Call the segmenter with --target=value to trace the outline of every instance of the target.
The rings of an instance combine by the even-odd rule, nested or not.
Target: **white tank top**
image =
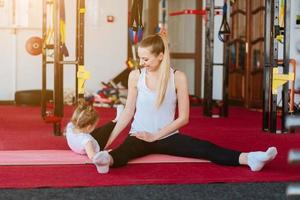
[[[157,92],[149,89],[146,84],[146,75],[147,71],[144,67],[141,71],[137,85],[138,94],[137,95],[136,106],[136,110],[133,121],[131,125],[130,133],[133,134],[140,131],[145,131],[151,133],[156,133],[161,129],[174,121],[177,99],[176,91],[174,74],[174,70],[170,68],[170,77],[167,88],[165,97],[163,102],[159,108],[156,107],[156,102]],[[177,130],[167,136],[179,132]]]
[[[68,145],[73,152],[80,154],[86,154],[85,146],[87,143],[87,142],[91,141],[94,148],[94,150],[96,153],[100,151],[100,147],[97,141],[88,133],[75,133],[74,130],[74,126],[70,121],[67,125],[66,132],[66,137]]]

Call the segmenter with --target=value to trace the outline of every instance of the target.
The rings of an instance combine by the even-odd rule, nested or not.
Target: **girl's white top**
[[[67,125],[66,132],[66,136],[68,145],[73,152],[80,154],[86,154],[85,145],[90,141],[92,142],[94,149],[94,150],[96,153],[100,151],[100,147],[97,141],[88,133],[75,133],[74,130],[74,126],[70,121]]]
[[[157,92],[149,89],[146,84],[146,76],[147,72],[145,67],[141,71],[137,85],[138,94],[137,95],[136,106],[136,110],[133,121],[131,125],[130,133],[133,134],[140,131],[145,131],[153,134],[158,132],[161,129],[174,121],[176,107],[177,101],[176,89],[175,84],[174,71],[171,67],[170,72],[170,77],[167,88],[165,97],[163,102],[160,107],[157,108],[156,103]],[[168,136],[179,131],[177,130],[166,136]]]

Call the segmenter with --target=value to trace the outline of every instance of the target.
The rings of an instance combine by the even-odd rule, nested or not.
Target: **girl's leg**
[[[112,131],[114,128],[116,124],[116,123],[111,121],[104,125],[95,129],[91,134],[95,139],[98,143],[101,149],[103,149],[105,147],[108,140]]]
[[[235,166],[240,164],[239,159],[241,152],[221,147],[208,141],[197,139],[186,135],[180,134],[175,134],[169,137],[155,142],[155,152],[158,153],[166,154],[185,157],[190,157],[195,158],[206,159],[218,164]]]

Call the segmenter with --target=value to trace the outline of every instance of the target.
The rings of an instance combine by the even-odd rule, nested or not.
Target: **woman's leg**
[[[98,143],[102,151],[104,147],[105,147],[108,140],[112,131],[117,123],[111,121],[106,124],[102,126],[95,129],[91,134],[95,139]]]
[[[225,165],[235,166],[240,165],[248,165],[252,171],[260,171],[264,166],[268,162],[272,160],[276,157],[277,153],[277,149],[275,147],[271,147],[266,151],[258,151],[246,153],[221,147],[208,141],[197,139],[186,135],[180,134],[176,134],[165,139],[157,141],[155,147],[154,151],[157,153],[161,153],[179,156],[186,157],[201,158],[206,159],[218,164]]]
[[[96,140],[98,143],[101,149],[103,150],[103,149],[106,145],[111,133],[114,128],[119,117],[123,111],[124,109],[124,105],[117,105],[116,110],[116,115],[115,119],[102,126],[95,129],[91,134]]]
[[[186,157],[198,158],[202,159],[206,159],[218,164],[235,166],[240,164],[239,159],[241,152],[239,151],[229,149],[221,147],[208,141],[195,138],[179,133],[180,134],[175,134],[164,139],[155,142],[155,150],[154,148],[155,153],[159,153],[172,155]]]
[[[152,149],[153,144],[139,139],[133,136],[127,136],[126,140],[117,148],[109,153],[111,156],[111,160],[112,162],[110,163],[112,167],[120,167],[126,165],[129,160],[147,155],[153,153],[153,147]]]
[[[277,149],[275,147],[271,147],[266,150],[268,151],[258,151],[247,153],[241,153],[239,160],[240,164],[247,165],[251,168],[252,171],[259,171],[263,168],[266,163],[272,160],[276,157],[277,153]]]

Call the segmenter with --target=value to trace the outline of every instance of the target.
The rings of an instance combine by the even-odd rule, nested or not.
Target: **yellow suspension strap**
[[[59,5],[60,11],[60,26],[61,42],[61,48],[62,54],[66,57],[70,56],[69,55],[68,49],[67,49],[66,45],[65,41],[66,43],[66,26],[65,9],[65,5],[64,0],[60,0],[59,3],[60,1],[60,7]]]
[[[279,72],[278,67],[274,67],[273,70],[272,88],[272,93],[273,95],[277,95],[278,91],[277,91],[279,87],[286,83],[288,81],[294,81],[295,79],[295,73],[283,74],[279,74]],[[292,106],[289,107],[289,112],[293,112],[293,110]],[[290,102],[294,100],[293,98],[289,100],[291,101]],[[290,105],[293,105],[293,104],[290,103]]]
[[[78,94],[84,94],[85,90],[85,85],[86,79],[87,81],[90,77],[90,72],[86,70],[85,69],[83,65],[79,65],[78,68],[77,74],[78,86]]]
[[[54,4],[53,0],[48,0],[47,3],[47,20],[46,18],[47,22],[46,33],[46,37],[45,41],[46,45],[51,44],[55,43],[54,42]]]
[[[283,43],[284,39],[284,13],[285,15],[284,10],[284,0],[280,0],[279,11],[279,25],[278,29],[279,28],[278,32],[276,36],[277,41],[281,43]]]
[[[285,15],[284,10],[284,0],[282,0],[280,1],[279,10],[279,26],[283,28],[284,26],[284,13]]]
[[[279,74],[279,72],[278,67],[274,67],[273,69],[273,73],[272,88],[272,94],[277,94],[277,90],[280,86],[284,84],[288,81],[294,81],[294,73],[284,74]]]
[[[288,81],[292,81],[290,83],[290,90],[289,88],[290,93],[289,112],[292,113],[294,112],[294,108],[295,92],[295,83],[296,71],[297,63],[295,59],[290,59],[289,64],[290,64],[292,68],[292,72],[290,73],[289,74],[289,78],[292,78]],[[284,64],[283,63],[283,60],[279,60],[276,62],[280,65]]]

